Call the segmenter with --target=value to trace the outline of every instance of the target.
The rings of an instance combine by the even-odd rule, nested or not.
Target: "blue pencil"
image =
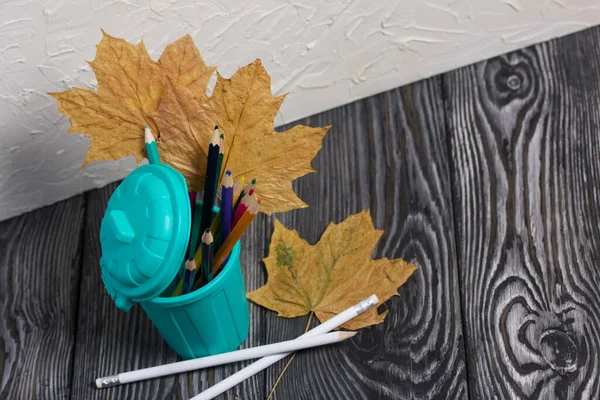
[[[207,284],[212,280],[213,274],[213,237],[210,231],[210,229],[206,229],[201,239],[202,243],[202,274],[203,284]]]
[[[218,126],[215,126],[209,147],[208,154],[206,177],[204,187],[204,191],[200,232],[204,231],[211,226],[212,219],[212,214],[216,191],[217,169],[218,165],[219,147],[220,140]]]
[[[182,295],[186,294],[192,291],[196,269],[196,264],[193,258],[192,258],[185,262],[185,268],[183,281],[182,288]]]
[[[188,257],[194,257],[198,246],[198,239],[200,235],[206,228],[210,226],[216,186],[215,182],[216,176],[216,169],[218,161],[219,147],[218,145],[220,140],[218,126],[215,126],[209,147],[205,183],[204,188],[204,192],[201,212],[199,209],[198,198],[196,203],[197,207],[192,222],[190,241],[188,249]]]

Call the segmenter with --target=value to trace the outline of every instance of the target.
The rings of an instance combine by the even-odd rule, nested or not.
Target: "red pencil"
[[[233,229],[244,213],[247,210],[250,205],[254,200],[254,189],[251,189],[247,196],[245,196],[241,199],[240,203],[236,209],[232,221],[231,229]]]

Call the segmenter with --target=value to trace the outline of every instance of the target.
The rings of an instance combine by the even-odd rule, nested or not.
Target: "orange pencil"
[[[257,201],[253,201],[252,203],[239,221],[232,230],[226,240],[224,241],[214,257],[213,266],[215,276],[224,261],[231,252],[234,246],[239,240],[247,228],[258,213],[260,206]]]

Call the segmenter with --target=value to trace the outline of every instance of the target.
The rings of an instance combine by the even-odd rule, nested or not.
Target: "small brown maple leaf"
[[[330,223],[317,244],[312,246],[302,239],[295,230],[288,230],[276,219],[268,257],[264,260],[268,274],[268,281],[264,286],[248,294],[248,298],[258,304],[277,312],[278,316],[290,318],[301,316],[313,312],[323,322],[372,294],[376,294],[381,303],[398,294],[398,290],[418,267],[401,259],[371,259],[371,254],[383,231],[374,229],[369,211],[365,210],[360,213],[351,216],[339,224]],[[343,328],[355,330],[382,322],[387,314],[387,310],[381,314],[374,308],[344,324]]]

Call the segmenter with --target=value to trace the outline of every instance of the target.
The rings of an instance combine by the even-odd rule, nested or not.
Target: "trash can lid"
[[[120,309],[129,310],[135,302],[145,301],[160,295],[170,284],[176,276],[184,259],[190,233],[191,219],[191,212],[186,182],[183,176],[167,164],[149,164],[137,168],[128,175],[111,196],[101,224],[100,235],[102,254],[100,262],[102,278],[108,293]]]

